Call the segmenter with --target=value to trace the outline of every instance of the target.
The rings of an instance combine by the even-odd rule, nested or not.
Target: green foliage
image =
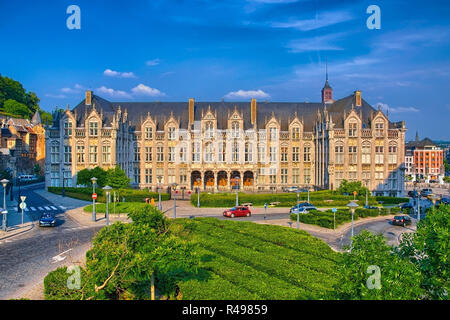
[[[445,172],[449,172],[450,170],[450,166],[446,158],[445,160],[444,158],[444,162],[443,160]]]
[[[12,176],[10,172],[5,170],[1,170],[0,173],[0,180],[7,179],[7,180],[11,180],[12,178]]]
[[[404,300],[419,299],[423,297],[424,292],[420,286],[422,276],[418,268],[411,262],[393,252],[391,247],[386,244],[383,235],[375,235],[365,230],[353,238],[353,247],[351,251],[343,254],[343,263],[339,265],[337,273],[339,276],[338,280],[334,287],[338,299],[353,300]],[[375,268],[370,270],[369,266],[375,266],[379,268],[380,274],[379,278],[381,287],[377,288],[375,279],[376,275]]]
[[[5,114],[15,117],[29,118],[33,115],[36,110],[39,110],[39,99],[34,92],[26,92],[21,83],[10,78],[4,77],[0,75],[0,110]]]
[[[37,164],[33,167],[33,171],[35,175],[40,175],[42,171],[42,169],[39,164]]]
[[[92,183],[91,178],[96,177],[97,179],[96,186],[102,187],[106,185],[108,172],[100,167],[96,167],[93,169],[86,169],[80,170],[77,174],[77,185],[92,185]]]
[[[446,183],[450,183],[450,176],[445,176],[443,179],[444,182]]]
[[[186,278],[178,283],[183,299],[222,299],[233,300],[256,299],[260,300],[269,299],[319,299],[329,297],[332,293],[332,287],[337,276],[336,271],[336,265],[339,261],[341,255],[334,252],[322,241],[309,235],[305,232],[272,225],[264,225],[248,222],[219,220],[212,218],[197,218],[193,220],[187,219],[179,219],[174,222],[180,225],[189,233],[180,235],[196,243],[196,251],[200,256],[201,262],[196,276]]]
[[[150,192],[147,190],[125,189],[115,189],[111,190],[111,201],[113,201],[113,195],[115,191],[118,198],[118,202],[121,202],[125,196],[125,202],[145,202],[146,198],[152,199],[150,198],[158,199],[158,193],[154,192]],[[92,188],[88,187],[84,188],[69,187],[65,187],[65,196],[74,198],[82,200],[92,201]],[[106,201],[103,189],[99,188],[96,188],[96,193],[98,197],[96,201],[105,203]],[[48,187],[48,191],[57,194],[62,194],[62,187]],[[169,200],[169,195],[166,193],[161,193],[161,197],[162,201]]]
[[[147,206],[152,206],[149,204],[144,203],[146,202],[119,202],[115,204],[114,203],[110,204],[109,209],[109,214],[114,214],[114,209],[116,213],[125,213],[127,214],[137,209],[141,209]],[[96,203],[96,212],[99,213],[106,213],[106,204],[102,203]],[[93,206],[92,204],[82,208],[86,212],[92,212],[93,210]],[[114,208],[115,205],[115,209]]]
[[[409,198],[395,197],[380,196],[376,196],[375,198],[379,203],[388,204],[396,204],[405,203],[409,202]]]
[[[356,191],[358,196],[366,195],[366,191],[370,196],[371,193],[367,188],[363,186],[361,181],[358,181],[350,182],[346,180],[343,180],[340,185],[337,191],[341,194],[347,193],[348,194],[353,195],[353,192]]]
[[[251,202],[255,206],[263,206],[266,202],[268,205],[272,202],[280,202],[279,207],[291,207],[297,204],[297,197],[296,193],[284,193],[262,194],[239,193],[239,202],[244,203]],[[345,196],[329,190],[321,191],[310,192],[310,202],[317,207],[331,207],[346,206],[351,201],[353,201],[354,196]],[[214,194],[206,193],[200,193],[200,201],[201,207],[231,207],[235,205],[236,201],[236,193],[218,193]],[[197,194],[193,193],[191,196],[191,204],[195,206],[197,205]],[[306,192],[302,192],[299,197],[300,201],[307,201],[308,197]],[[369,197],[369,205],[374,205],[378,204],[374,197]],[[356,197],[359,203],[364,204],[365,202],[365,195],[363,196]]]
[[[300,214],[299,217],[299,221],[303,223],[315,225],[326,228],[333,229],[334,227],[334,216],[331,210],[324,211],[314,210],[309,211],[311,212]],[[392,208],[383,208],[373,209],[357,208],[355,211],[354,220],[358,220],[360,218],[372,217],[376,217],[380,215],[391,215],[399,213],[400,209],[401,208],[396,207]],[[351,221],[351,212],[347,209],[338,209],[335,216],[335,224],[336,228],[340,225],[345,223]],[[293,221],[297,221],[297,214],[291,214],[289,218]]]
[[[428,211],[425,219],[422,219],[418,225],[417,230],[414,234],[405,235],[399,247],[399,254],[407,258],[418,267],[423,276],[422,286],[426,291],[427,297],[431,299],[448,299],[449,285],[449,262],[450,226],[450,205],[442,205],[436,209]]]
[[[125,188],[129,186],[131,180],[127,176],[125,172],[121,167],[117,165],[114,169],[107,170],[106,183],[113,188],[119,189],[120,188]]]
[[[67,267],[65,266],[56,269],[48,274],[44,279],[44,295],[46,300],[78,300],[82,299],[83,293],[81,289],[69,289],[67,285],[68,278],[71,276],[71,272],[67,273]],[[86,273],[84,269],[80,267],[81,283],[84,283],[86,280]]]
[[[83,271],[85,275],[81,291],[74,296],[68,296],[65,282],[67,278],[60,269],[49,274],[46,279],[46,298],[105,299],[149,299],[149,293],[150,279],[152,275],[156,276],[159,291],[168,296],[176,296],[176,283],[194,270],[198,260],[193,251],[193,245],[185,240],[177,236],[171,228],[171,222],[165,218],[163,214],[150,206],[133,211],[129,215],[133,222],[129,224],[117,222],[100,230],[93,240],[93,247],[86,254],[86,267]]]

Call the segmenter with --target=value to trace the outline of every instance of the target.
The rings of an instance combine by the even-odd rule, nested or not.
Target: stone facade
[[[332,90],[327,81],[322,93],[322,103],[292,103],[258,102],[254,99],[250,102],[197,102],[190,98],[188,102],[174,102],[118,103],[105,100],[88,91],[84,100],[72,110],[55,113],[53,126],[48,128],[46,135],[46,186],[61,186],[64,167],[65,186],[75,186],[77,172],[85,168],[121,166],[132,180],[133,186],[155,190],[159,184],[166,188],[175,183],[182,189],[190,190],[229,191],[237,184],[245,191],[277,191],[290,186],[314,187],[318,189],[336,189],[342,180],[363,181],[374,193],[400,196],[403,192],[403,169],[405,129],[404,122],[392,123],[382,111],[376,110],[363,100],[360,91],[337,101],[332,99]]]

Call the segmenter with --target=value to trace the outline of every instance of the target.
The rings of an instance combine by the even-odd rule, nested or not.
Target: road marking
[[[51,210],[49,207],[45,206],[43,207],[47,210]]]
[[[34,207],[30,207],[30,208],[32,211],[36,211],[36,208]]]
[[[38,207],[39,210],[42,211],[44,210],[42,207]]]
[[[58,206],[63,210],[67,209],[65,208],[67,207],[62,206]]]
[[[63,255],[68,252],[72,250],[73,249],[69,249],[65,251],[56,256],[55,256],[52,258],[53,262],[51,263],[55,263],[60,262],[66,259],[65,255],[63,258],[62,254]]]
[[[49,207],[52,208],[54,210],[58,210],[56,207],[52,206]]]
[[[24,211],[28,212],[30,210],[27,208],[25,208]]]

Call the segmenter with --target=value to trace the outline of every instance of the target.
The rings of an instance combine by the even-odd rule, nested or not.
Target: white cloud
[[[333,34],[323,36],[319,36],[314,38],[293,40],[286,46],[290,52],[294,53],[298,53],[312,51],[333,51],[344,50],[343,48],[333,44],[333,42],[344,35],[343,33],[339,33]]]
[[[147,86],[143,84],[140,84],[131,90],[134,95],[142,95],[155,97],[156,96],[162,96],[166,95],[159,90],[154,88],[152,88]]]
[[[416,113],[420,111],[420,110],[414,107],[394,107],[396,108],[391,107],[387,104],[379,102],[379,103],[375,104],[380,107],[383,112],[396,113]]]
[[[326,12],[319,14],[313,19],[293,20],[286,22],[274,22],[270,25],[275,28],[292,28],[297,29],[303,31],[308,31],[313,30],[332,25],[351,20],[354,18],[349,12],[345,11],[336,11],[334,12]]]
[[[121,90],[117,90],[105,87],[106,86],[101,86],[101,87],[96,89],[96,91],[107,95],[111,97],[118,98],[132,98],[130,94],[126,92]]]
[[[150,60],[146,62],[146,65],[149,66],[155,66],[160,64],[160,59],[152,59],[154,60]]]
[[[75,84],[73,88],[69,87],[65,87],[61,89],[61,92],[68,93],[79,93],[83,90],[85,90],[85,89],[82,85],[78,84]]]
[[[106,76],[112,77],[127,78],[136,78],[136,77],[133,72],[120,72],[109,69],[106,69],[103,74]]]
[[[228,93],[225,97],[225,98],[230,99],[240,99],[259,98],[270,98],[270,95],[261,90],[252,90],[246,91],[242,90],[238,90],[238,91]]]

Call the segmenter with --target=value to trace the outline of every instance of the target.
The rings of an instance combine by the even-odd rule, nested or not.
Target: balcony
[[[371,129],[362,129],[362,135],[361,133],[362,138],[370,138],[372,137],[372,133]]]
[[[335,137],[345,137],[345,129],[334,129],[334,133]]]
[[[389,139],[393,139],[398,138],[398,130],[389,130],[388,133],[388,137]]]
[[[111,137],[112,133],[112,130],[110,129],[102,129],[101,132],[101,136],[104,137]]]
[[[75,129],[75,138],[84,138],[85,136],[85,130],[83,129]]]

